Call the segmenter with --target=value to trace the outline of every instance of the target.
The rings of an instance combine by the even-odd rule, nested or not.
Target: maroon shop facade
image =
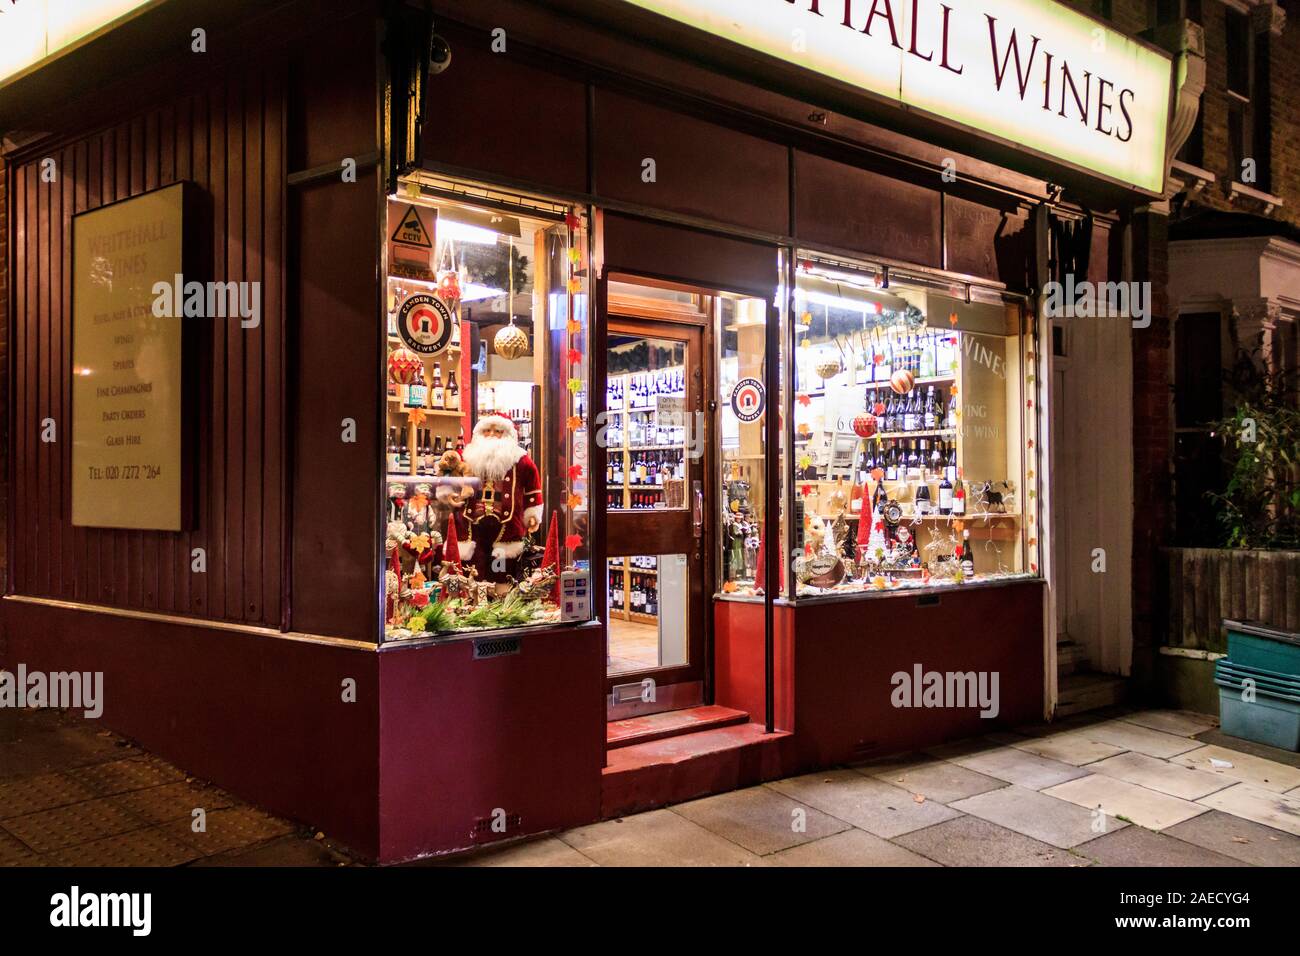
[[[369,858],[391,862],[562,828],[808,770],[905,750],[1050,717],[1054,676],[1049,554],[1051,477],[1038,289],[1084,262],[1092,280],[1120,275],[1135,210],[1153,195],[873,101],[795,70],[772,69],[761,84],[744,52],[619,4],[583,5],[441,1],[431,4],[199,5],[209,25],[202,59],[189,52],[191,14],[161,4],[4,86],[0,114],[17,145],[6,158],[9,237],[8,562],[0,666],[104,673],[104,723],[198,776],[327,833]],[[590,301],[582,374],[584,428],[606,413],[611,337],[636,286],[684,303],[748,301],[763,348],[747,374],[765,384],[769,413],[739,439],[793,452],[756,456],[762,513],[783,515],[779,533],[761,534],[762,567],[738,585],[723,556],[732,480],[721,413],[730,401],[724,326],[705,327],[700,406],[710,449],[692,514],[699,549],[687,572],[704,596],[695,704],[746,714],[697,751],[672,760],[609,744],[610,721],[643,712],[610,707],[608,567],[612,468],[590,466],[578,567],[594,571],[590,621],[395,640],[384,613],[385,308],[390,196],[421,193],[500,215],[572,209],[582,218],[579,296]],[[999,573],[933,587],[808,588],[798,576],[811,521],[834,496],[832,475],[804,477],[804,396],[818,397],[798,359],[802,340],[830,331],[836,308],[820,290],[857,275],[867,301],[898,288],[897,308],[928,301],[924,328],[988,333],[991,314],[1014,369],[1004,407],[1034,410],[1004,424],[1018,504],[983,536],[1008,551]],[[71,223],[74,215],[185,180],[208,203],[195,250],[215,279],[261,282],[261,326],[210,325],[196,357],[194,520],[181,533],[73,527],[70,449],[41,440],[42,421],[71,418]],[[925,671],[998,673],[997,717],[982,718],[977,707],[896,707],[892,674]],[[453,56],[421,84],[420,38],[435,28]],[[568,490],[544,467],[548,508],[561,509]],[[563,419],[545,412],[539,431],[563,436]],[[512,642],[509,654],[484,654],[485,637]],[[57,183],[41,180],[44,158],[58,160]],[[340,421],[357,422],[354,442],[340,442]],[[206,572],[192,572],[193,549],[206,549]],[[131,73],[97,74],[130,55]],[[963,371],[963,389],[985,387]]]

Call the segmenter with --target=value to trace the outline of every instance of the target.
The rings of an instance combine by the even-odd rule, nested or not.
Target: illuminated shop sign
[[[1162,190],[1171,69],[1170,57],[1051,0],[655,0],[624,0],[635,5],[912,109],[1154,193]]]
[[[0,84],[46,58],[74,44],[129,13],[160,0],[0,0]]]

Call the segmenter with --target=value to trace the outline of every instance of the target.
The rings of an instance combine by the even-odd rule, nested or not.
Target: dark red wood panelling
[[[655,106],[636,99],[601,89],[596,91],[594,169],[595,191],[598,196],[681,213],[780,235],[789,231],[789,153],[782,145]],[[654,159],[654,182],[644,181],[644,163]]]
[[[203,89],[176,95],[102,130],[15,165],[10,180],[14,195],[15,383],[12,583],[15,593],[274,626],[281,624],[284,502],[284,223],[285,131],[284,80],[279,68],[232,71]],[[197,419],[188,424],[199,437],[195,481],[197,500],[193,527],[181,534],[74,527],[70,525],[72,308],[71,227],[73,215],[184,179],[194,182],[201,191],[206,220],[195,224],[194,239],[212,279],[262,282],[261,325],[242,329],[238,319],[203,321],[195,330],[201,343],[197,365],[185,373],[197,377],[202,397]],[[39,163],[47,154],[58,160],[58,180],[42,182]],[[191,548],[207,549],[207,573],[191,572]],[[42,421],[50,417],[58,427],[58,442],[41,442]]]
[[[941,268],[941,203],[939,191],[808,153],[798,152],[795,157],[796,183],[796,236],[802,241]]]
[[[696,284],[706,288],[755,293],[765,298],[771,296],[779,280],[777,247],[701,231],[607,212],[603,217],[604,267],[609,274],[622,271]]]
[[[975,201],[950,194],[944,194],[944,233],[946,268],[955,272],[1004,282],[1013,289],[1026,289],[1033,284],[1031,273],[1034,249],[1034,230],[1027,210],[1011,198],[999,206],[986,201]]]
[[[430,76],[428,90],[430,106],[422,131],[424,158],[431,162],[464,167],[540,186],[575,192],[587,190],[587,98],[585,82],[524,64],[510,53],[492,53],[488,35],[458,28],[446,29],[439,27],[453,47],[453,59],[446,71]]]

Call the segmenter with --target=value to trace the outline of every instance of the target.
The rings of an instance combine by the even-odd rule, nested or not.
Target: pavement
[[[1188,712],[1114,709],[931,748],[923,752],[813,773],[571,830],[432,861],[439,866],[1300,866],[1300,756],[1224,735],[1214,718]],[[0,866],[259,866],[360,866],[327,836],[274,817],[77,717],[57,711],[0,711]]]

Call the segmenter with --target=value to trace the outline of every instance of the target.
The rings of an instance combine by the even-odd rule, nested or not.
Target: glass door
[[[703,700],[707,539],[705,481],[708,469],[703,431],[703,333],[700,327],[620,316],[609,321],[607,343],[606,420],[603,432],[607,497],[606,537],[608,604],[607,680],[612,716],[692,706]]]

